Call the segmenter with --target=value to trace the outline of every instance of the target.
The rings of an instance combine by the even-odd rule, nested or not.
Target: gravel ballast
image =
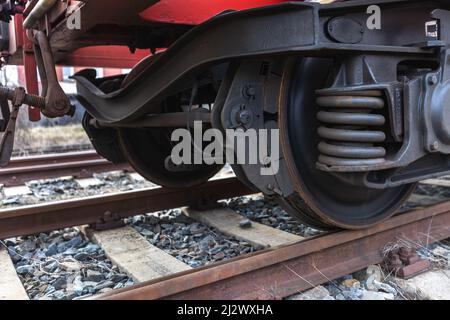
[[[31,299],[79,299],[134,284],[132,280],[109,261],[101,248],[91,242],[76,228],[66,229],[32,236],[9,239],[3,242],[8,249],[19,276]],[[152,244],[194,268],[228,259],[262,249],[223,234],[219,231],[197,222],[182,214],[181,209],[173,209],[130,218],[125,220]],[[95,176],[97,183],[83,187],[72,177],[29,182],[28,187],[32,193],[24,196],[2,197],[0,201],[3,208],[45,202],[138,189],[155,186],[149,182],[136,179],[126,172],[111,172]],[[360,300],[388,300],[421,298],[409,295],[400,289],[391,274],[387,274],[378,266],[371,266],[363,270],[332,281],[300,295],[296,295],[291,299]],[[306,226],[292,218],[275,202],[260,195],[252,195],[221,202],[242,215],[241,228],[251,228],[252,221],[305,237],[317,236],[322,232]],[[430,260],[434,269],[449,269],[450,249],[446,241],[436,244],[423,246],[418,252],[422,258]],[[415,194],[443,198],[450,198],[450,188],[420,185]],[[404,205],[403,210],[420,207],[419,203]]]
[[[100,247],[86,239],[84,235],[76,228],[67,228],[62,230],[31,236],[9,239],[1,243],[7,247],[17,273],[31,299],[43,299],[68,300],[85,298],[93,295],[128,286],[134,283],[126,274],[122,274],[107,258]]]
[[[223,202],[225,204],[231,209],[242,215],[249,220],[253,221],[275,228],[301,236],[306,237],[314,236],[322,233],[319,230],[306,226],[292,217],[285,211],[274,201],[267,198],[260,194],[257,195],[240,197]]]
[[[136,216],[128,220],[130,224],[153,245],[161,249],[194,268],[235,257],[244,254],[250,253],[262,249],[262,247],[255,247],[245,241],[241,241],[223,234],[218,230],[211,228],[193,220],[182,213],[180,209],[174,209],[146,215]]]

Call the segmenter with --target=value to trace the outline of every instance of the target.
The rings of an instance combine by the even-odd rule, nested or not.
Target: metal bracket
[[[44,32],[39,31],[34,35],[38,45],[35,46],[35,55],[39,73],[43,84],[42,95],[45,96],[45,106],[42,110],[42,113],[49,118],[61,117],[72,112],[70,102],[60,85],[58,81],[53,56],[48,38]]]
[[[1,99],[0,102],[0,110],[2,118],[1,120],[0,118],[0,132],[4,132],[5,131],[10,118],[10,110],[9,105],[7,101],[7,99]]]
[[[14,143],[15,131],[16,125],[16,121],[18,114],[19,110],[19,106],[13,106],[13,108],[7,123],[5,131],[1,139],[0,144],[0,167],[5,167],[9,162],[12,154]]]
[[[444,42],[447,46],[447,48],[450,44],[450,11],[441,9],[435,9],[431,14],[433,18],[437,19],[439,21],[436,25],[436,33],[439,39]]]
[[[450,154],[450,128],[448,125],[449,116],[448,111],[450,92],[450,49],[444,49],[441,49],[441,67],[439,71],[428,73],[424,78],[423,85],[426,89],[423,111],[423,120],[425,129],[424,136],[425,149],[430,153],[437,153]]]
[[[95,223],[90,225],[90,227],[94,230],[98,231],[114,229],[123,227],[125,224],[122,218],[120,218],[118,214],[114,213],[109,212],[111,211],[106,211],[100,219]]]
[[[397,250],[390,253],[385,261],[385,266],[388,271],[394,273],[395,276],[405,279],[407,279],[417,275],[429,269],[430,265],[429,261],[421,259],[415,252],[412,248],[401,247]]]
[[[4,132],[4,133],[0,141],[0,167],[5,167],[9,163],[13,150],[16,122],[20,106],[24,104],[33,105],[42,108],[45,106],[45,102],[43,98],[35,95],[27,94],[24,88],[20,87],[12,89],[0,86],[0,106],[2,117],[0,124],[0,132]],[[8,100],[11,101],[12,107],[12,111],[9,110]]]
[[[24,88],[18,87],[14,91],[8,90],[1,90],[0,93],[2,119],[0,131],[3,131],[4,133],[0,141],[0,167],[5,167],[9,162],[13,151],[16,123],[20,107],[23,103],[27,95]],[[8,99],[12,101],[12,111],[9,110]]]
[[[43,92],[45,98],[35,95],[27,94],[24,88],[20,87],[13,89],[15,90],[0,86],[0,108],[2,119],[0,119],[0,132],[4,132],[0,142],[0,167],[4,167],[9,163],[13,150],[16,122],[20,106],[26,104],[39,107],[44,115],[50,118],[73,114],[74,110],[68,98],[60,86],[57,78],[55,66],[52,53],[47,36],[43,32],[39,31],[35,36],[39,46],[35,46],[36,59],[43,86]],[[9,110],[8,99],[12,104],[12,111]]]

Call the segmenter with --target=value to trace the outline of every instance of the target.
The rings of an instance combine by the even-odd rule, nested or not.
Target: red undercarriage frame
[[[139,19],[158,25],[168,24],[173,25],[197,25],[214,16],[226,10],[241,10],[286,2],[286,0],[160,0],[139,13]],[[95,46],[95,36],[92,46],[84,46],[72,52],[68,52],[58,64],[79,67],[131,68],[142,59],[150,54],[148,50],[137,50],[132,54],[128,47],[116,45],[112,46]],[[26,88],[29,93],[38,94],[38,80],[32,42],[27,37],[22,26],[23,16],[18,14],[15,18],[14,23],[15,43],[11,51],[10,64],[23,64],[25,71]],[[81,2],[69,0],[67,5],[59,1],[45,17],[46,20],[56,19],[55,17],[64,15],[68,5],[79,3]],[[40,109],[29,107],[29,121],[40,121]],[[38,1],[33,0],[24,11],[25,16]],[[114,1],[110,1],[107,10],[114,11]],[[148,3],[153,3],[149,0]]]

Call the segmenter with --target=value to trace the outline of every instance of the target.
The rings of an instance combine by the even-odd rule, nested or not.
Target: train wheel
[[[173,147],[175,143],[171,141],[171,135],[174,128],[119,128],[118,142],[123,153],[130,165],[141,175],[148,180],[163,187],[172,188],[186,188],[202,184],[208,180],[221,170],[222,165],[209,165],[203,164],[178,167],[168,164]],[[176,101],[167,102],[162,105],[161,112],[177,112],[181,110]]]
[[[161,129],[128,129],[119,129],[119,144],[127,160],[136,171],[138,173],[148,180],[156,184],[169,188],[186,188],[202,184],[219,172],[222,166],[214,165],[196,165],[186,170],[170,170],[167,166],[167,158],[171,155],[172,146],[170,143],[170,133]]]
[[[118,130],[119,132],[119,144],[129,164],[141,175],[148,180],[161,186],[172,188],[186,188],[202,184],[207,181],[222,169],[223,165],[196,165],[185,169],[172,170],[168,165],[168,161],[174,144],[171,140],[171,134],[174,129],[166,128],[154,128],[150,129],[142,128],[137,129],[127,128],[122,128]],[[159,58],[161,54],[154,54],[140,61],[126,77],[121,85],[124,87],[132,81],[151,64]],[[168,98],[162,103],[160,112],[178,112],[183,111],[177,98]]]
[[[282,152],[294,186],[295,191],[291,196],[280,199],[289,213],[311,225],[323,229],[332,229],[336,228],[355,229],[366,228],[378,223],[392,216],[399,207],[403,204],[414,189],[415,185],[407,185],[399,187],[379,190],[349,184],[329,173],[316,169],[316,162],[318,158],[318,148],[319,138],[317,134],[318,123],[316,118],[317,110],[315,90],[325,87],[331,64],[329,60],[316,58],[305,58],[293,63],[286,68],[282,89],[279,110],[279,121]]]

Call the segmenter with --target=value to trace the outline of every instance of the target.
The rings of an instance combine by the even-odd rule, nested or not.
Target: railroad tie
[[[0,247],[0,300],[30,300],[17,274],[12,261],[6,249],[1,246]]]
[[[202,223],[215,228],[226,235],[234,237],[240,240],[246,241],[255,246],[274,247],[300,241],[304,239],[303,237],[296,235],[274,228],[255,222],[252,223],[250,228],[240,228],[240,222],[245,219],[243,216],[228,208],[219,208],[203,211],[199,211],[189,208],[184,208],[183,210],[184,214]]]
[[[173,257],[169,254],[151,244],[132,227],[127,226],[122,228],[103,231],[95,231],[89,228],[83,228],[83,232],[94,242],[101,246],[107,257],[123,271],[131,277],[137,282],[142,282],[151,280],[179,272],[191,269],[191,267]]]

